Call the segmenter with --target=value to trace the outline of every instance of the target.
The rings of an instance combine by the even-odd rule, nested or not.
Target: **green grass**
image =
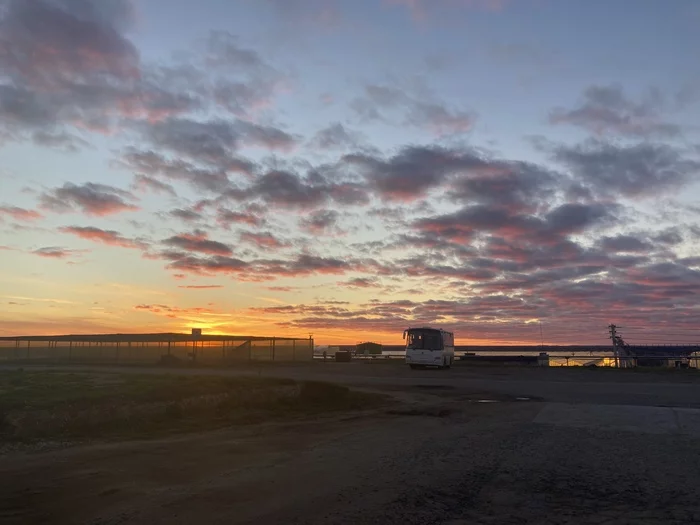
[[[30,442],[40,440],[76,441],[103,438],[125,439],[154,437],[172,433],[200,431],[229,426],[275,420],[311,417],[339,411],[355,410],[375,406],[384,400],[381,396],[359,392],[334,384],[253,377],[242,377],[115,374],[103,373],[29,372],[21,371],[0,372],[0,441]]]

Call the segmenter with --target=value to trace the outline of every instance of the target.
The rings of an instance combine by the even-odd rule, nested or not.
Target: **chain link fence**
[[[309,361],[313,359],[314,339],[267,337],[249,337],[201,336],[196,338],[186,335],[167,335],[92,336],[28,337],[0,338],[0,362],[43,362],[61,364],[76,363],[125,364],[145,364],[187,362],[193,363],[216,364],[257,361],[276,361],[280,362]]]

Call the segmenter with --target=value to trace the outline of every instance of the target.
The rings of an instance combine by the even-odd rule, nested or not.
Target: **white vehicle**
[[[410,328],[404,331],[403,335],[406,340],[406,362],[413,369],[420,368],[424,368],[428,366],[442,368],[450,368],[454,361],[454,334],[441,329],[426,327],[421,328]]]

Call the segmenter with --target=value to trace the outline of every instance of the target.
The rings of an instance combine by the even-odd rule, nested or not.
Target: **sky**
[[[408,326],[433,326],[452,330],[460,344],[605,344],[610,322],[631,342],[695,342],[700,332],[700,133],[700,4],[695,0],[202,0],[0,0],[0,335],[187,331],[196,326],[210,333],[309,337],[321,344],[366,342],[398,343]]]

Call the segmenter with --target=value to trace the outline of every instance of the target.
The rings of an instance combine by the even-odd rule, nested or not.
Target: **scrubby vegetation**
[[[381,396],[353,391],[343,386],[318,382],[298,382],[286,379],[184,375],[152,375],[26,371],[0,372],[0,440],[30,442],[36,440],[87,440],[101,438],[143,438],[171,433],[199,431],[235,425],[313,416],[340,411],[368,408],[382,402]]]

